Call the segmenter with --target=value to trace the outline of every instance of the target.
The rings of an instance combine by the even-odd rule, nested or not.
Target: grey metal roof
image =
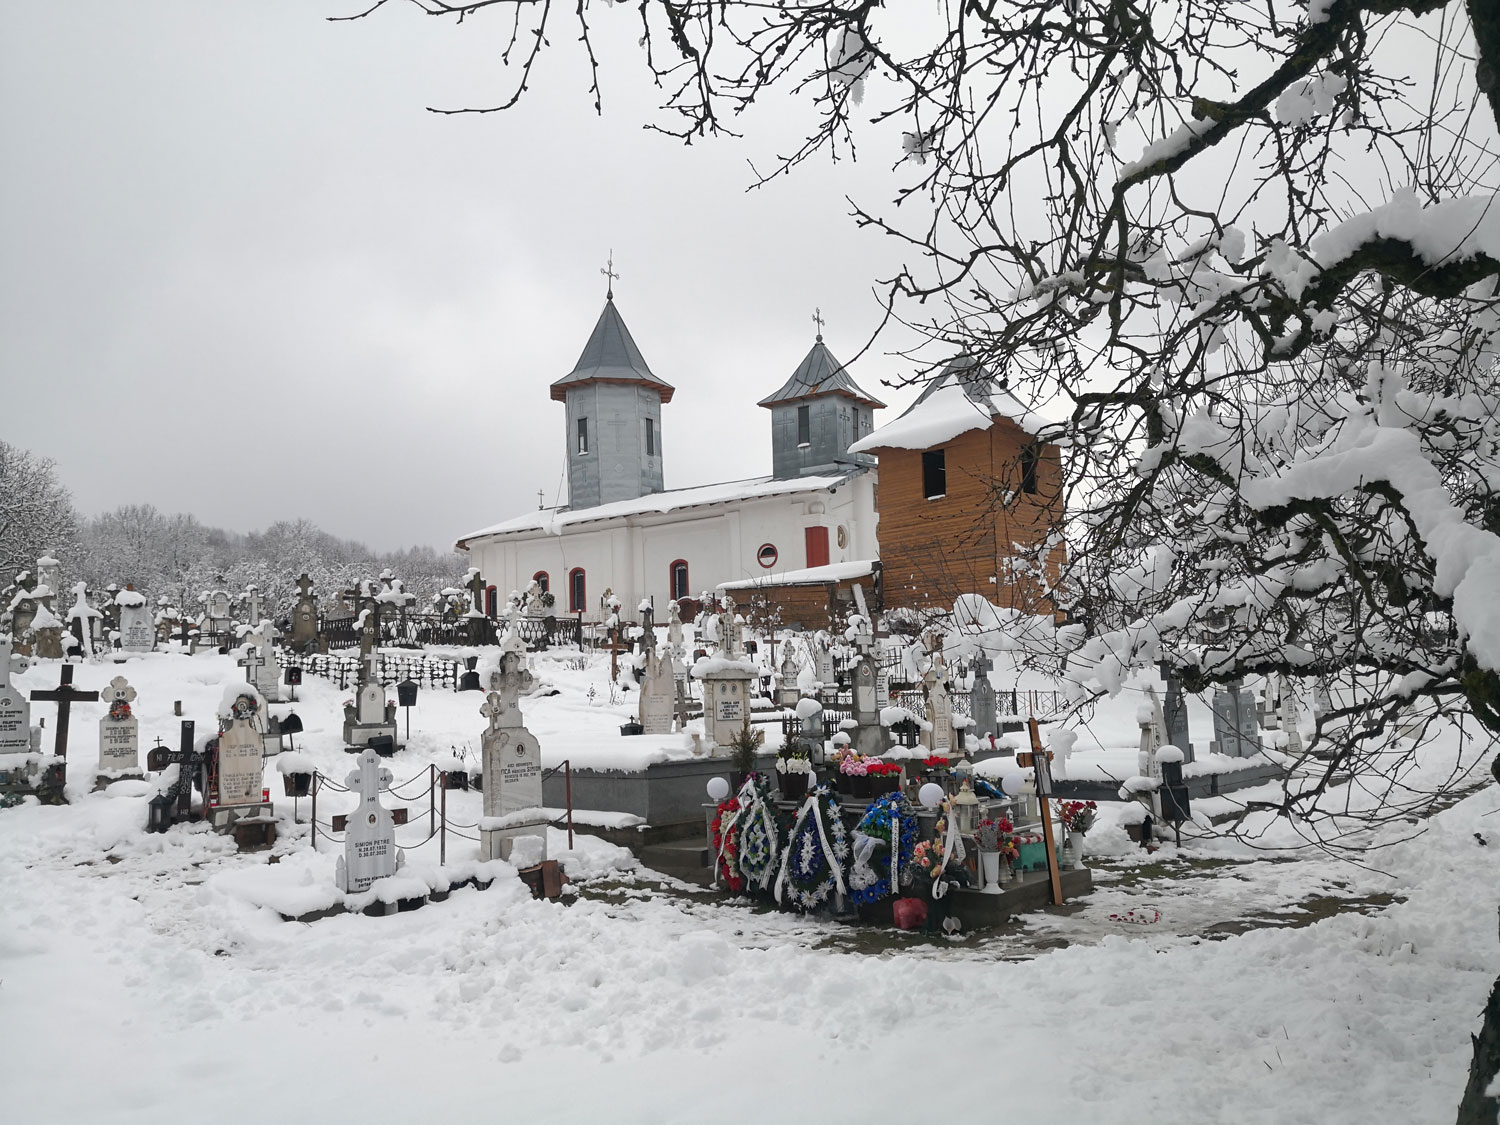
[[[653,375],[610,296],[572,372],[551,385],[551,399],[565,401],[567,387],[595,381],[642,384],[659,390],[663,403],[671,401],[675,388]]]
[[[855,382],[841,363],[834,358],[823,342],[822,336],[818,335],[815,344],[785,384],[771,395],[761,400],[758,405],[769,408],[774,405],[827,394],[843,394],[862,404],[873,408],[884,407],[883,403],[864,392]]]

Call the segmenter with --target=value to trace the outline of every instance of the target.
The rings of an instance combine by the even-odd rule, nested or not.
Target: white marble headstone
[[[217,788],[217,804],[223,806],[261,804],[263,793],[263,760],[264,746],[262,733],[253,720],[239,717],[232,719],[227,729],[221,732],[218,741]]]
[[[120,605],[120,629],[121,647],[124,651],[141,653],[153,651],[156,641],[156,631],[151,609],[143,602],[139,605]]]
[[[140,773],[139,756],[139,719],[132,714],[131,705],[136,697],[136,691],[122,676],[115,676],[101,694],[101,700],[109,708],[99,724],[99,771],[114,777]]]
[[[30,718],[29,702],[24,693],[10,682],[12,673],[25,670],[29,663],[25,658],[12,658],[12,641],[0,639],[0,753],[28,753],[31,749]]]
[[[336,865],[336,883],[345,893],[359,893],[368,889],[374,881],[394,875],[402,865],[403,857],[395,843],[394,823],[390,812],[380,803],[379,792],[388,789],[393,779],[391,771],[382,767],[376,751],[365,749],[357,758],[357,768],[347,775],[346,782],[350,790],[358,795],[361,804],[346,818],[345,852]]]
[[[641,687],[639,706],[639,719],[645,734],[662,734],[671,733],[676,690],[672,657],[668,651],[647,653],[645,672]]]
[[[540,837],[540,858],[546,858],[546,815],[542,811],[543,801],[540,747],[535,737],[524,727],[514,692],[520,687],[519,665],[511,663],[494,676],[506,690],[489,692],[481,711],[491,722],[481,737],[483,764],[483,808],[486,821],[504,817],[509,823],[503,828],[481,828],[481,859],[510,859],[517,836]],[[538,849],[528,846],[528,857]]]

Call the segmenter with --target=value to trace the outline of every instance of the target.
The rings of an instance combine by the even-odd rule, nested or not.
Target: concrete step
[[[636,849],[636,856],[644,866],[663,873],[695,880],[711,877],[712,853],[702,838],[694,838],[650,844]]]

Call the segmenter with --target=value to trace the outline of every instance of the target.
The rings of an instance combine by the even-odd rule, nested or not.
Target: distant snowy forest
[[[237,594],[253,583],[281,613],[290,607],[296,596],[296,579],[306,570],[320,598],[347,588],[388,568],[424,606],[439,589],[459,583],[468,565],[461,555],[421,546],[382,554],[356,541],[339,539],[306,520],[279,521],[262,530],[242,533],[206,525],[190,514],[167,514],[148,504],[127,505],[92,517],[78,513],[52,462],[0,440],[0,590],[10,585],[21,572],[33,569],[38,556],[50,553],[61,561],[65,575],[72,581],[82,578],[92,590],[130,583],[154,600],[162,596],[191,609],[204,591],[220,587]]]

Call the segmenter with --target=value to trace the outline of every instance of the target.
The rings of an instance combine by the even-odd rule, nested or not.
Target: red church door
[[[824,526],[813,526],[805,528],[806,558],[808,567],[814,567],[828,565],[829,561],[829,545],[828,528]]]

